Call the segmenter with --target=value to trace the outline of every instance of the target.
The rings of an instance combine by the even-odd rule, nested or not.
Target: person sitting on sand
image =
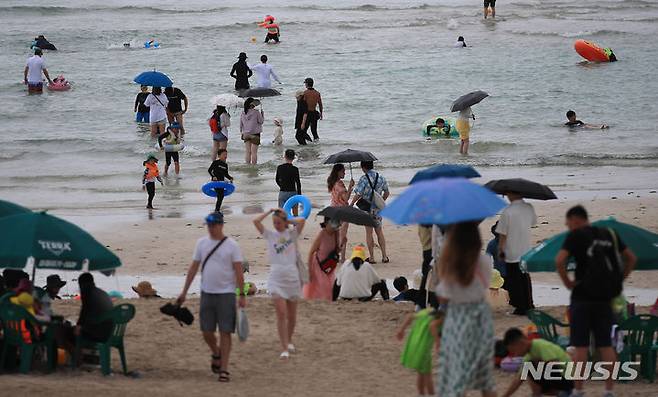
[[[587,124],[582,121],[577,119],[576,112],[572,110],[566,111],[566,116],[568,120],[564,125],[570,128],[575,128],[598,129],[606,129],[610,127],[603,124],[598,125],[592,124]]]
[[[522,331],[517,328],[511,328],[506,331],[503,342],[509,353],[509,356],[516,357],[523,357],[523,362],[539,363],[537,362],[550,363],[560,363],[564,365],[571,361],[571,357],[559,346],[547,340],[541,338],[530,340]],[[558,380],[546,379],[543,376],[539,379],[534,379],[531,375],[527,382],[531,389],[533,396],[548,395],[569,396],[574,386],[573,381],[563,378]],[[506,397],[512,396],[524,382],[520,376],[515,376],[505,392],[501,396]],[[564,376],[564,368],[562,368],[561,375]],[[559,367],[553,367],[557,372]]]
[[[362,245],[357,245],[352,252],[351,259],[345,262],[337,272],[334,290],[334,298],[338,297],[349,300],[356,299],[363,302],[372,300],[378,292],[384,300],[389,300],[389,294],[385,280],[380,278],[370,263],[366,261],[366,248]]]
[[[162,298],[157,294],[157,290],[154,289],[149,281],[140,281],[137,286],[132,286],[133,291],[141,298]]]

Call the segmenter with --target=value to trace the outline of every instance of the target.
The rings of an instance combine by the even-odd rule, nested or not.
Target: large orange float
[[[609,62],[610,60],[608,55],[604,49],[591,42],[584,40],[580,39],[574,43],[574,47],[577,53],[584,58],[589,61],[594,62]]]

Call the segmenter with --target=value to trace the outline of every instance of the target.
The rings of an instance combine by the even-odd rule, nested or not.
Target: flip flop
[[[219,371],[219,375],[218,380],[219,382],[226,383],[230,381],[230,373],[227,371]]]
[[[390,261],[391,260],[387,257],[383,257],[385,258],[382,258],[382,263],[389,263]]]
[[[366,258],[365,262],[367,262],[371,264],[376,264],[378,263],[370,258]]]
[[[215,361],[219,361],[221,360],[221,356],[219,355],[211,355],[211,360],[212,358],[211,365],[211,371],[216,374],[218,374],[221,372],[220,369],[220,365],[216,365],[215,362]]]

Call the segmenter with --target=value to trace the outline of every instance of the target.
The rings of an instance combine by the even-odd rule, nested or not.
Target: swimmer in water
[[[128,48],[130,47],[130,43],[129,42],[125,42],[124,44],[123,42],[123,46],[124,48]]]
[[[429,137],[431,134],[433,130],[434,130],[448,137],[450,136],[451,128],[449,124],[446,124],[444,119],[442,118],[437,118],[435,124],[433,125],[431,124],[427,126],[426,131],[426,135]]]
[[[465,40],[463,36],[459,36],[457,41],[454,45],[455,48],[463,48],[467,47]]]
[[[575,128],[598,129],[607,129],[610,127],[602,123],[601,125],[587,124],[578,119],[574,110],[570,110],[565,114],[568,120],[564,125],[570,128]]]

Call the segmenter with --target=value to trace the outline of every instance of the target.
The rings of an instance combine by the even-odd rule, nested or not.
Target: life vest
[[[216,133],[220,132],[220,128],[219,123],[214,114],[208,121],[211,132]]]
[[[279,33],[279,25],[275,23],[272,23],[264,26],[268,31],[269,34],[274,34],[278,35]]]
[[[150,180],[155,179],[160,176],[159,175],[159,170],[157,166],[157,164],[151,163],[146,163],[145,166],[145,179]]]

